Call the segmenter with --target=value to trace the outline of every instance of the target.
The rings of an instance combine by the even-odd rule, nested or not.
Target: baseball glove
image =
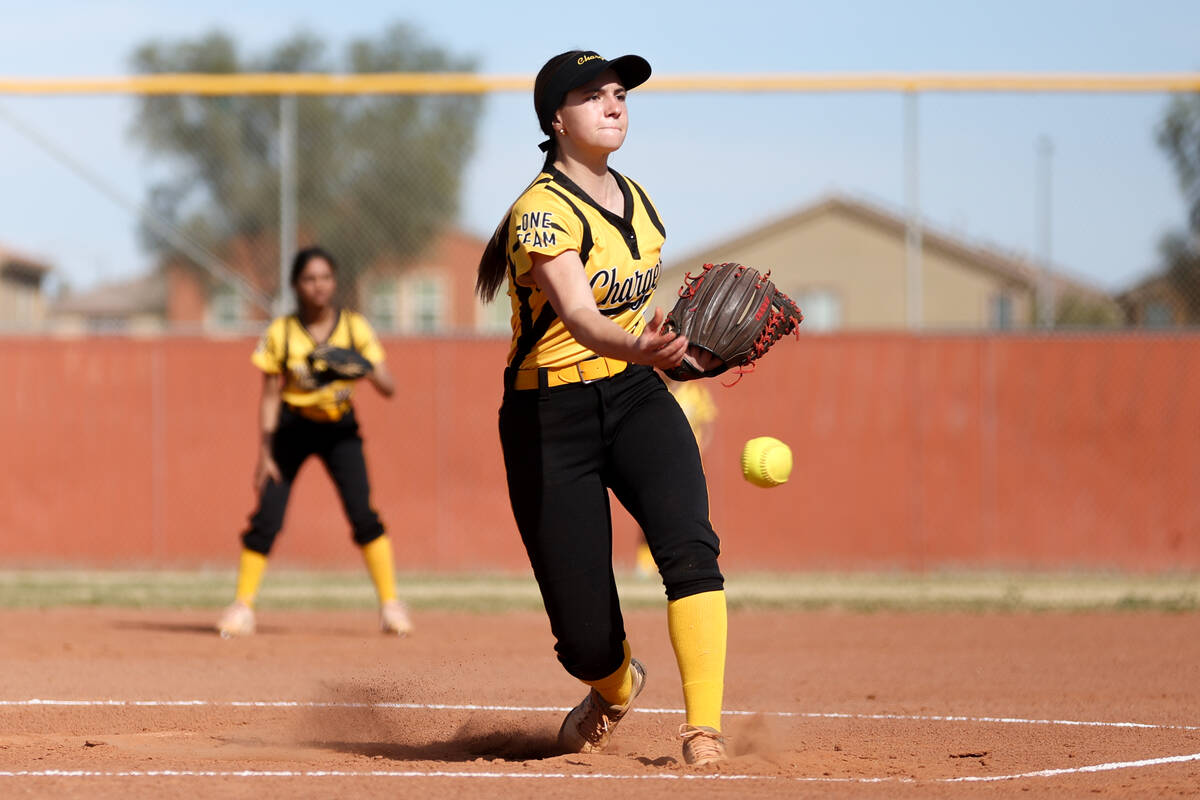
[[[804,317],[797,305],[775,287],[768,274],[737,263],[703,264],[703,272],[695,276],[688,273],[677,302],[664,323],[664,329],[675,331],[689,340],[688,352],[680,366],[665,371],[669,378],[680,381],[716,376],[734,368],[741,374],[753,369],[754,363],[785,335],[795,332]]]
[[[373,370],[373,365],[357,351],[324,344],[315,348],[308,358],[311,374],[322,384],[337,380],[355,380],[363,377]]]

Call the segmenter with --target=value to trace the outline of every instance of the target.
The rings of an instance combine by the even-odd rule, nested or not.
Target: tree
[[[1104,297],[1090,296],[1079,291],[1068,290],[1058,299],[1055,309],[1055,326],[1062,328],[1089,328],[1112,327],[1119,325],[1122,320],[1120,310],[1112,301]]]
[[[382,256],[401,263],[417,255],[437,230],[452,221],[457,213],[462,170],[472,151],[481,98],[472,95],[334,96],[303,95],[297,98],[296,176],[298,225],[301,241],[322,243],[340,260],[342,299],[354,297],[354,280],[361,270]],[[252,254],[249,281],[270,293],[277,289],[280,204],[280,98],[266,95],[140,95],[133,134],[152,158],[170,165],[169,176],[149,189],[148,211],[211,251],[228,253],[233,246]],[[150,41],[137,47],[131,62],[140,73],[353,73],[473,71],[474,59],[456,57],[425,41],[411,27],[397,23],[375,39],[351,41],[339,63],[326,57],[324,44],[309,34],[297,33],[260,57],[242,55],[231,38],[220,31],[179,42]],[[159,226],[142,224],[143,242],[165,258],[180,255]]]
[[[1159,247],[1164,272],[1168,281],[1184,303],[1190,323],[1200,323],[1200,94],[1174,96],[1158,131],[1158,142],[1170,159],[1187,204],[1188,227],[1186,231],[1173,231],[1164,236]]]

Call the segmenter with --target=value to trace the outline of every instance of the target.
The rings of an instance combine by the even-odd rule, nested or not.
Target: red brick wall
[[[708,381],[719,412],[705,454],[714,523],[723,540],[724,564],[738,568],[1108,567],[1152,570],[1200,567],[1200,373],[1200,336],[976,337],[859,336],[806,337],[783,343],[732,389]],[[215,341],[196,338],[61,340],[20,339],[0,352],[8,402],[0,423],[0,563],[7,565],[233,565],[239,534],[251,509],[258,377],[247,359],[254,340]],[[386,340],[385,345],[402,390],[389,402],[362,386],[358,400],[377,505],[394,539],[401,569],[526,569],[509,510],[495,425],[506,340]],[[281,563],[350,566],[360,563],[328,478],[314,460],[301,472],[275,556]],[[745,484],[738,470],[741,444],[756,435],[772,435],[792,445],[796,465],[790,482],[767,491]],[[637,530],[617,512],[617,561],[630,562]]]

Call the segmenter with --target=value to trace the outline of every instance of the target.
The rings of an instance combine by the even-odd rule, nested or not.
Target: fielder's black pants
[[[359,428],[353,409],[336,422],[316,422],[294,413],[286,405],[281,408],[279,423],[272,442],[272,455],[281,473],[282,482],[269,480],[261,491],[257,508],[250,518],[250,525],[241,538],[245,548],[267,556],[282,525],[292,486],[300,467],[309,456],[315,455],[321,460],[335,485],[352,528],[354,541],[361,547],[384,534],[384,527],[370,501],[370,488]]]
[[[614,672],[622,664],[625,633],[612,566],[612,533],[609,488],[640,525],[657,564],[670,600],[724,588],[718,564],[719,541],[708,520],[708,493],[697,444],[683,412],[658,375],[649,367],[631,366],[618,375],[594,383],[504,392],[499,426],[513,512],[547,611],[559,659],[569,673],[582,680],[596,680]]]

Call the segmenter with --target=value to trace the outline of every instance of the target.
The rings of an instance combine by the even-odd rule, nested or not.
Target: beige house
[[[851,329],[893,329],[907,327],[906,221],[897,214],[860,200],[831,196],[784,217],[665,265],[659,281],[659,291],[673,292],[683,283],[685,272],[697,273],[704,263],[738,262],[765,271],[769,269],[776,285],[795,300],[805,315],[804,329],[811,332]],[[922,230],[920,328],[925,329],[1003,329],[1034,325],[1039,285],[1053,298],[1059,310],[1087,308],[1109,324],[1118,324],[1121,312],[1103,291],[1056,273],[1043,282],[1040,272],[1030,261],[982,248],[924,226]]]
[[[29,329],[42,323],[46,314],[42,282],[51,269],[48,265],[0,246],[0,328],[11,329]]]
[[[163,274],[158,272],[103,284],[82,292],[68,294],[52,303],[49,312],[50,325],[55,332],[65,334],[105,333],[150,334],[164,331],[166,324],[166,282]]]

